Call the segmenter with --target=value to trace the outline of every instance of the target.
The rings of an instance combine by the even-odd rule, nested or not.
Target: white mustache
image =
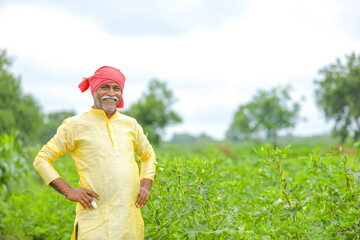
[[[102,100],[111,99],[115,100],[116,101],[120,100],[115,96],[112,96],[106,95],[102,97]]]

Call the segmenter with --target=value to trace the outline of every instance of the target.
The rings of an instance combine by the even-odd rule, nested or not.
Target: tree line
[[[44,114],[33,96],[22,92],[20,78],[15,76],[9,71],[13,60],[7,56],[6,50],[0,50],[0,109],[0,135],[7,134],[13,134],[26,142],[38,141],[45,144],[55,133],[57,128],[63,120],[76,114],[74,111],[62,111]],[[322,109],[327,120],[335,120],[332,133],[340,138],[343,143],[349,136],[356,140],[360,139],[360,108],[358,107],[360,99],[360,56],[353,53],[346,56],[345,63],[338,59],[333,63],[319,70],[322,79],[314,80],[316,97],[316,104]],[[265,138],[275,144],[280,132],[294,128],[301,119],[299,115],[300,111],[300,103],[292,100],[290,93],[291,85],[275,87],[269,90],[258,89],[256,93],[249,102],[239,105],[235,112],[231,123],[226,133],[226,139],[238,141],[251,138]],[[142,126],[149,139],[153,144],[158,145],[161,141],[161,137],[168,126],[182,122],[180,115],[173,110],[173,106],[176,101],[173,91],[168,87],[166,83],[159,80],[153,79],[137,101],[126,110],[121,112],[137,119]]]
[[[340,138],[340,142],[343,144],[348,137],[352,137],[355,142],[360,139],[360,110],[359,106],[360,100],[360,56],[353,53],[347,56],[344,63],[338,58],[335,62],[319,70],[322,79],[314,80],[315,88],[316,103],[323,111],[327,120],[334,120],[335,123],[332,131],[333,135]],[[294,128],[301,119],[299,116],[300,103],[292,100],[289,93],[291,89],[289,86],[282,87],[278,86],[268,91],[260,90],[256,93],[252,100],[245,104],[240,105],[234,116],[231,124],[226,134],[229,139],[238,140],[255,137],[265,137],[275,145],[279,132],[283,130]]]

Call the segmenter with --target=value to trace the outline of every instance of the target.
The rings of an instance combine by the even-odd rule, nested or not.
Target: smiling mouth
[[[104,96],[100,99],[105,100],[111,100],[115,101],[115,102],[119,100],[120,99],[115,96],[110,96],[106,95]]]
[[[118,101],[116,99],[108,98],[102,100],[105,102],[108,103],[115,103]]]

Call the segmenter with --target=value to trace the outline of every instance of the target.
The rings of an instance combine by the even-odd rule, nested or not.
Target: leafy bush
[[[179,152],[174,149],[167,151],[157,151],[158,159],[157,173],[150,200],[142,210],[145,226],[145,239],[357,239],[360,230],[359,221],[359,160],[360,152],[354,157],[342,153],[340,149],[333,148],[327,153],[318,154],[312,149],[304,149],[305,155],[301,154],[302,147],[286,147],[274,150],[271,146],[261,146],[254,151],[246,148],[231,152],[230,157],[214,147],[208,147],[202,152]],[[22,179],[23,184],[16,191],[12,188],[0,204],[0,239],[69,239],[72,233],[75,214],[75,203],[69,201],[52,189],[46,187],[33,170]],[[55,167],[70,184],[76,187],[78,178],[73,161],[68,155],[55,162]],[[25,156],[25,162],[33,162]],[[360,149],[360,143],[354,146]]]
[[[0,180],[1,186],[0,191],[1,195],[0,208],[0,239],[70,239],[72,231],[75,212],[75,203],[68,201],[61,195],[51,188],[47,188],[43,181],[35,171],[32,166],[33,159],[22,143],[13,136],[4,135],[0,137]],[[75,187],[78,179],[77,175],[73,167],[73,161],[67,156],[58,160],[55,164],[64,175]]]
[[[15,187],[19,187],[18,185],[24,186],[24,182],[22,180],[26,179],[27,174],[29,173],[28,154],[24,148],[20,140],[15,141],[15,137],[11,135],[4,135],[0,137],[0,191],[1,195],[9,194],[11,190]]]

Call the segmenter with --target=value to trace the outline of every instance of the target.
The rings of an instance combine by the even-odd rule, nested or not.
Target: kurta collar
[[[90,112],[93,114],[100,115],[102,115],[106,118],[104,119],[109,119],[104,111],[100,109],[94,109],[92,105],[92,109],[91,107]],[[115,112],[115,113],[110,119],[114,118],[118,113],[117,109]]]

